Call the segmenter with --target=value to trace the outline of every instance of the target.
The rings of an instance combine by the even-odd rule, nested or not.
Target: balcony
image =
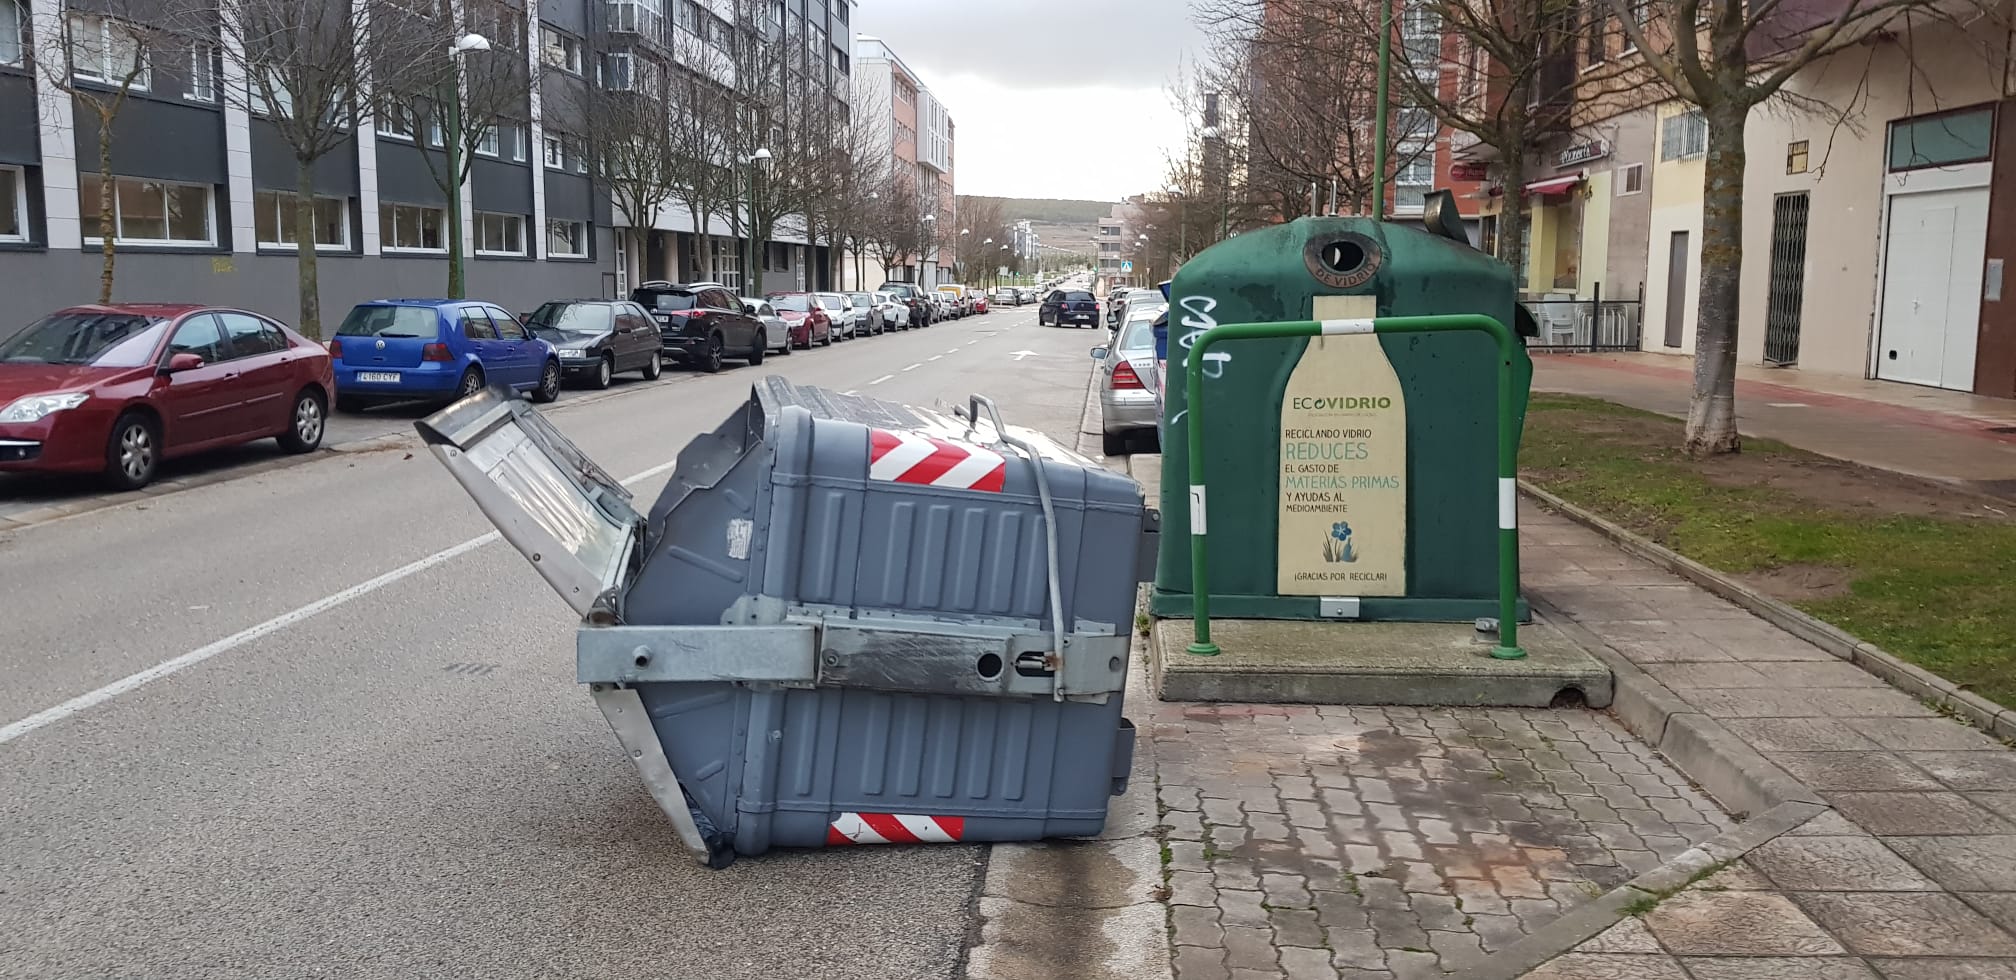
[[[664,38],[664,16],[661,5],[655,0],[606,0],[606,29],[612,33],[636,35],[661,44]]]

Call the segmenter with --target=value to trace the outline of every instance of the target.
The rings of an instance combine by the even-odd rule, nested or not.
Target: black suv
[[[909,323],[914,328],[928,325],[935,320],[935,305],[916,284],[903,282],[889,281],[877,287],[878,291],[891,293],[909,309]]]
[[[753,366],[761,363],[767,350],[766,330],[759,319],[745,311],[740,299],[724,287],[705,285],[683,285],[660,281],[642,282],[631,294],[631,300],[647,309],[657,323],[664,353],[709,374],[720,370],[724,357],[740,358]]]
[[[1038,323],[1042,325],[1064,326],[1068,324],[1096,327],[1099,323],[1099,307],[1097,299],[1090,291],[1074,289],[1057,289],[1049,293],[1039,308]]]

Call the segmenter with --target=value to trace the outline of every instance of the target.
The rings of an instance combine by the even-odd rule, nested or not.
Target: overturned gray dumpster
[[[1121,713],[1137,584],[1153,567],[1155,522],[1135,483],[1030,431],[1004,425],[988,400],[976,396],[959,418],[765,378],[723,424],[684,448],[665,492],[641,515],[627,492],[523,401],[485,391],[417,423],[423,438],[499,529],[580,616],[576,671],[686,847],[714,867],[774,848],[880,843],[1027,840],[1098,833],[1129,772],[1135,731]]]

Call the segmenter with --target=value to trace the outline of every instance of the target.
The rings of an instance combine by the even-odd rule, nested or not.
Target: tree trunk
[[[1499,147],[1504,178],[1503,202],[1499,216],[1495,256],[1512,268],[1515,276],[1515,290],[1525,290],[1525,232],[1527,217],[1524,210],[1525,199],[1523,175],[1523,140],[1510,141],[1514,145]]]
[[[1685,433],[1685,450],[1693,457],[1740,452],[1740,442],[1735,419],[1735,384],[1742,241],[1742,204],[1745,157],[1744,138],[1747,113],[1739,108],[1721,108],[1707,112],[1708,140],[1705,166],[1693,391]]]
[[[311,339],[321,340],[319,305],[319,273],[315,234],[313,161],[297,159],[297,186],[294,211],[294,231],[296,243],[299,313],[298,330]]]
[[[98,302],[104,304],[112,303],[116,258],[116,230],[114,204],[115,185],[112,173],[112,118],[101,113],[99,123],[98,146],[100,186],[98,206],[102,261]]]

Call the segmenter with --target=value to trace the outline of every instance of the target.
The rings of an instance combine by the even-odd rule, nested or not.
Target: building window
[[[413,140],[415,127],[413,110],[409,106],[397,104],[383,106],[376,116],[375,126],[378,135],[408,141]]]
[[[1894,121],[1889,125],[1888,168],[1892,172],[1928,167],[1948,166],[1990,160],[1995,113],[1991,106]]]
[[[444,130],[441,121],[432,117],[430,111],[430,117],[426,120],[427,140],[427,145],[434,148],[445,148]]]
[[[403,252],[446,252],[446,245],[443,229],[445,224],[444,209],[430,206],[380,203],[380,227],[382,248],[386,251]]]
[[[1630,7],[1631,19],[1643,33],[1650,21],[1650,0],[1632,0]],[[1623,54],[1635,53],[1638,49],[1628,31],[1623,31]]]
[[[0,0],[0,64],[16,66],[24,65],[24,36],[23,25],[25,18],[21,0]]]
[[[548,133],[542,137],[543,151],[543,162],[545,167],[549,169],[560,170],[565,168],[565,140],[560,136]]]
[[[211,44],[192,44],[188,84],[184,97],[192,101],[207,102],[216,102],[215,79],[215,49]]]
[[[1416,68],[1435,67],[1440,56],[1441,30],[1438,16],[1433,9],[1421,2],[1410,2],[1403,8],[1401,31],[1403,45],[1408,63]]]
[[[251,83],[250,95],[255,99],[260,113],[271,118],[292,118],[294,111],[294,95],[276,69],[260,69],[260,79]]]
[[[1661,161],[1668,161],[1692,158],[1706,153],[1707,124],[1701,110],[1695,109],[1663,118],[1661,125]]]
[[[1396,213],[1418,213],[1424,210],[1426,193],[1432,188],[1434,180],[1434,162],[1432,149],[1425,149],[1397,168],[1394,180],[1394,209]]]
[[[525,162],[527,158],[527,142],[529,138],[529,126],[514,123],[501,126],[501,133],[503,141],[502,151],[504,156],[515,162]]]
[[[1807,173],[1809,165],[1809,140],[1799,140],[1788,143],[1786,169],[1788,175]]]
[[[123,84],[132,75],[131,89],[138,91],[149,89],[150,75],[139,42],[132,28],[116,20],[101,16],[71,13],[65,21],[70,37],[73,76],[79,79],[115,86]]]
[[[498,125],[493,124],[484,127],[479,133],[474,148],[474,152],[480,155],[492,157],[499,156],[500,141]]]
[[[1601,65],[1608,58],[1608,29],[1612,20],[1606,0],[1586,0],[1590,5],[1583,11],[1584,23],[1584,57],[1585,67]]]
[[[24,174],[20,168],[10,167],[0,167],[0,241],[17,243],[27,241],[27,225],[26,192]],[[0,6],[4,6],[7,0],[0,0]]]
[[[479,255],[506,256],[525,256],[524,216],[479,212],[475,215],[476,233],[475,251]]]
[[[97,173],[79,174],[79,205],[85,239],[100,242],[108,230],[118,244],[143,245],[214,245],[212,202],[214,189],[209,185],[176,183],[125,177],[114,177],[112,226],[109,230],[101,226],[100,204],[101,178]]]
[[[255,225],[257,244],[264,248],[294,248],[296,244],[295,223],[296,195],[290,191],[257,191],[255,195]],[[316,249],[324,251],[343,251],[349,248],[349,207],[346,199],[317,197],[314,202],[314,232]]]
[[[1641,162],[1618,168],[1618,186],[1617,195],[1622,196],[1637,194],[1643,192],[1643,174],[1644,166]]]
[[[1571,194],[1566,203],[1554,209],[1555,231],[1555,253],[1553,263],[1553,288],[1560,290],[1575,290],[1579,284],[1583,214],[1583,198],[1578,194]]]
[[[1390,137],[1396,141],[1416,144],[1430,140],[1438,133],[1439,125],[1432,111],[1423,107],[1403,106],[1397,108]]]
[[[578,76],[583,73],[583,44],[581,40],[542,26],[542,60],[544,64]]]
[[[588,224],[583,221],[560,219],[547,219],[547,243],[546,253],[549,258],[580,258],[588,256]]]

